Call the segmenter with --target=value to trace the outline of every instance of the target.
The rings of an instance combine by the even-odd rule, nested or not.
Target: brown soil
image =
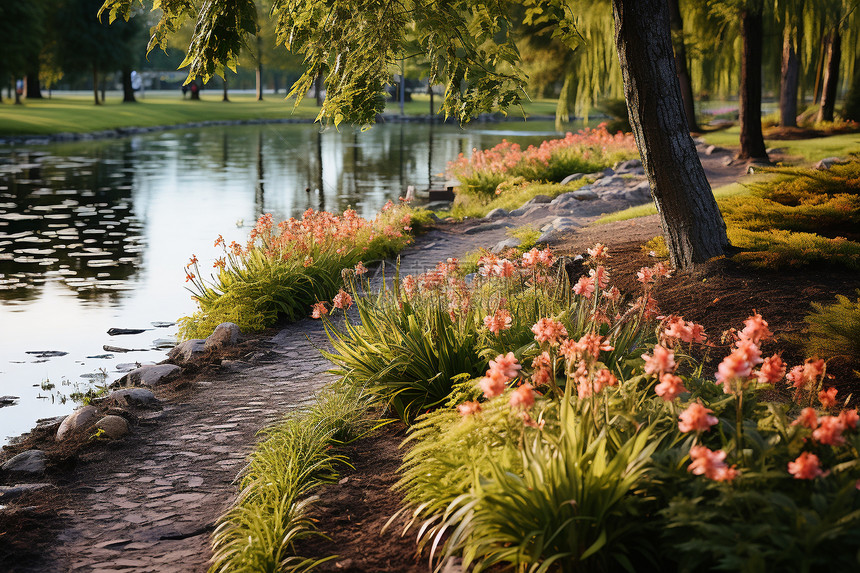
[[[777,126],[764,129],[764,138],[772,140],[797,140],[810,139],[830,136],[840,134],[857,132],[858,128],[856,126],[847,125],[840,127],[836,127],[824,130],[800,127],[781,127]]]

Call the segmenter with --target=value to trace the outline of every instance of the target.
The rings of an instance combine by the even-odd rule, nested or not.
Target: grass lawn
[[[44,135],[63,132],[81,133],[126,127],[146,127],[218,120],[268,119],[294,118],[312,120],[317,116],[319,110],[313,99],[305,98],[295,110],[293,100],[285,101],[282,95],[268,94],[262,102],[256,101],[253,94],[243,93],[230,94],[231,102],[222,102],[220,92],[203,92],[200,101],[183,100],[178,93],[148,93],[135,104],[123,104],[116,95],[108,97],[104,105],[94,106],[91,94],[57,95],[50,99],[26,101],[24,105],[16,106],[7,98],[0,106],[0,135]],[[429,115],[429,95],[415,94],[412,101],[405,104],[406,115]],[[526,104],[525,109],[527,115],[548,115],[554,112],[556,100],[538,100]],[[522,118],[522,110],[514,109],[508,113],[512,119]],[[387,113],[399,113],[399,104],[393,102],[387,109]],[[441,98],[436,97],[433,104],[437,113],[441,103]]]
[[[852,153],[860,153],[860,133],[843,134],[826,137],[798,140],[775,140],[765,139],[767,148],[774,148],[783,149],[786,155],[802,157],[805,162],[814,162],[826,157],[835,156],[844,157]],[[740,130],[737,125],[728,129],[718,131],[704,135],[703,139],[708,143],[722,147],[739,147],[739,136]]]

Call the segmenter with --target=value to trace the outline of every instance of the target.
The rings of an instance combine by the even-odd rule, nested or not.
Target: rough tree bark
[[[841,35],[838,26],[833,29],[829,37],[828,48],[827,65],[824,72],[823,86],[821,100],[821,105],[817,117],[817,122],[828,121],[833,121],[834,117],[835,104],[839,79],[839,70],[841,58]]]
[[[739,159],[769,160],[763,138],[761,122],[761,81],[763,26],[762,7],[750,8],[741,11],[741,33],[743,48],[741,62],[740,101],[739,117],[740,127],[740,146]]]
[[[315,99],[317,107],[321,107],[323,102],[322,100],[321,91],[322,78],[321,75],[317,75],[314,82],[314,91]]]
[[[43,95],[41,91],[40,78],[40,62],[37,54],[29,64],[26,77],[26,86],[25,90],[27,99],[43,99]]]
[[[659,213],[672,264],[679,268],[685,268],[723,254],[729,245],[725,226],[699,158],[683,110],[670,31],[667,0],[613,0],[616,45],[620,61],[631,126]]]
[[[797,105],[800,64],[799,59],[794,47],[794,41],[791,24],[786,23],[784,34],[781,70],[780,103],[780,127],[797,127]]]
[[[132,74],[131,66],[123,66],[121,71],[123,94],[123,103],[135,103],[136,101],[132,84],[131,72]]]
[[[230,101],[228,95],[228,81],[226,75],[226,71],[223,80],[223,90],[222,101],[224,102],[228,102]]]
[[[256,79],[256,97],[257,101],[263,101],[263,72],[262,49],[262,40],[258,33],[257,38],[257,56]]]
[[[696,132],[700,131],[696,118],[691,80],[687,64],[686,46],[683,37],[683,22],[680,11],[678,0],[668,0],[669,4],[670,27],[673,35],[673,39],[676,69],[685,113],[690,130]]]

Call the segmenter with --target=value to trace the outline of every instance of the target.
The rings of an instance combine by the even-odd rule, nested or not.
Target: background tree
[[[40,49],[43,30],[43,14],[41,2],[24,2],[13,0],[0,0],[0,59],[0,77],[2,81],[1,85],[9,81],[24,77],[33,58],[38,58]],[[15,101],[20,104],[20,95],[16,90]]]

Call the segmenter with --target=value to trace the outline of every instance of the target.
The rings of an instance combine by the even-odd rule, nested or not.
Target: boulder
[[[707,156],[724,153],[726,153],[729,151],[727,149],[714,145],[710,145],[706,147],[704,152]]]
[[[487,219],[492,219],[504,217],[508,216],[509,212],[502,208],[497,208],[490,211],[484,218]]]
[[[590,189],[582,188],[571,193],[575,199],[582,201],[587,201],[594,200],[598,199],[598,194]]]
[[[62,441],[80,430],[84,430],[90,426],[96,421],[99,414],[98,409],[93,406],[83,406],[65,418],[58,428],[56,436],[56,441]]]
[[[129,431],[128,423],[123,417],[114,415],[107,415],[100,419],[95,425],[95,429],[103,431],[103,435],[111,439],[118,439],[126,435]]]
[[[205,339],[189,339],[175,346],[168,354],[169,359],[181,363],[185,363],[191,361],[195,355],[205,352]]]
[[[838,157],[828,157],[823,159],[816,163],[813,167],[819,170],[829,170],[832,166],[841,164],[846,163],[846,160]]]
[[[497,243],[491,250],[492,253],[497,254],[501,253],[509,249],[518,247],[522,242],[521,240],[515,237],[511,237],[503,240]]]
[[[24,494],[46,488],[52,487],[52,484],[44,483],[30,483],[26,484],[17,484],[13,486],[0,486],[0,503],[5,504],[19,497]]]
[[[171,364],[159,364],[161,365],[143,366],[133,370],[117,381],[117,384],[123,386],[156,386],[170,381],[178,377],[181,372],[181,367]]]
[[[28,450],[17,455],[6,461],[0,468],[5,472],[27,474],[44,474],[46,467],[46,456],[44,452],[40,450]]]
[[[150,390],[142,388],[126,388],[111,392],[108,397],[108,401],[119,406],[125,406],[149,408],[157,408],[161,403]]]
[[[211,350],[234,345],[238,340],[240,333],[238,325],[229,322],[225,322],[218,325],[209,336],[205,339],[204,346],[204,350]]]
[[[579,180],[587,175],[583,173],[575,173],[566,177],[561,181],[560,185],[566,185],[570,183]]]
[[[619,162],[615,167],[615,172],[619,174],[623,174],[633,172],[638,172],[644,170],[640,159],[631,159],[625,161]]]
[[[538,194],[525,203],[523,206],[528,205],[546,204],[552,202],[552,197],[542,194]]]

